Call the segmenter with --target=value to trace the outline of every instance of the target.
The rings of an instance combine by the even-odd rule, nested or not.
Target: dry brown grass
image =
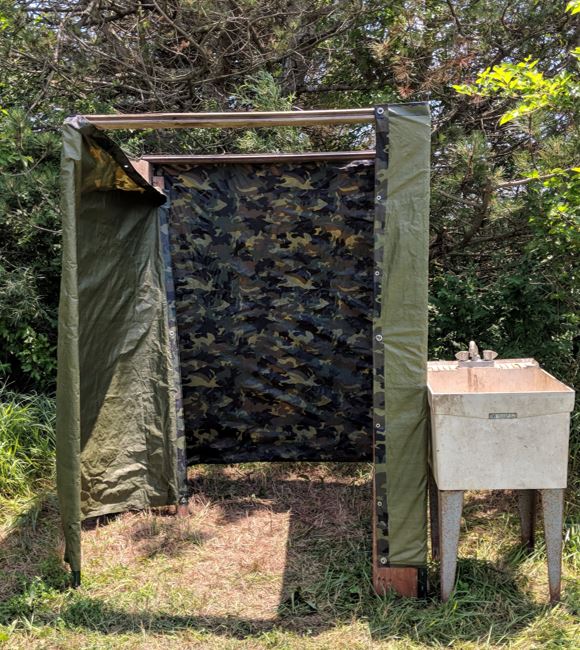
[[[254,629],[269,629],[279,616],[281,603],[291,607],[308,606],[301,592],[323,577],[326,565],[324,555],[311,554],[305,564],[305,552],[317,545],[343,544],[349,540],[357,543],[369,536],[365,527],[370,517],[370,487],[367,481],[348,474],[334,475],[329,467],[319,465],[309,471],[300,466],[280,465],[240,471],[236,466],[195,468],[189,472],[193,491],[187,518],[179,519],[165,511],[130,513],[96,523],[83,534],[84,574],[110,574],[121,565],[124,574],[140,585],[150,584],[152,562],[158,569],[148,602],[149,608],[161,605],[167,593],[180,594],[183,612],[195,605],[196,616],[207,620],[207,625],[227,617],[249,622]],[[116,584],[108,582],[92,593],[96,596],[110,596]],[[310,611],[307,623],[309,629],[319,621],[315,611]],[[119,584],[123,592],[127,586],[124,579]]]
[[[443,606],[436,599],[418,602],[374,597],[370,585],[370,465],[257,464],[240,466],[204,466],[190,469],[192,495],[188,518],[175,518],[168,509],[126,514],[93,521],[83,529],[83,586],[74,592],[61,590],[65,576],[60,560],[62,549],[56,508],[52,497],[45,503],[34,528],[29,522],[0,539],[0,643],[11,649],[112,648],[290,649],[295,650],[452,647],[580,648],[578,569],[568,563],[565,573],[565,602],[554,610],[546,607],[545,561],[541,550],[530,558],[519,553],[514,499],[507,493],[468,494],[466,501],[458,585],[454,600]],[[435,589],[438,576],[432,572]]]

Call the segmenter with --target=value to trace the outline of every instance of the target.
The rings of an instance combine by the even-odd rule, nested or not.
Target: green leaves
[[[20,387],[49,389],[54,380],[56,338],[55,334],[60,244],[58,200],[59,152],[60,145],[57,133],[38,130],[33,119],[22,109],[11,108],[0,115],[0,253],[0,380],[17,382]]]
[[[578,91],[578,81],[569,73],[562,71],[550,78],[537,69],[539,61],[528,57],[523,61],[516,63],[505,63],[487,68],[478,74],[476,81],[472,84],[454,85],[453,87],[458,93],[470,96],[507,99],[515,101],[517,105],[502,114],[498,124],[503,125],[514,120],[527,116],[542,109],[556,109],[559,103],[572,98]]]

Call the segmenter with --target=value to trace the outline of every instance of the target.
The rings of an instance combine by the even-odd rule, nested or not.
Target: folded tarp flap
[[[80,571],[80,521],[85,518],[128,510],[175,503],[179,491],[176,465],[175,388],[170,349],[163,261],[160,248],[158,209],[165,201],[165,197],[146,183],[112,141],[81,117],[64,123],[62,163],[63,255],[59,325],[57,399],[57,485],[66,543],[65,557],[74,572]]]

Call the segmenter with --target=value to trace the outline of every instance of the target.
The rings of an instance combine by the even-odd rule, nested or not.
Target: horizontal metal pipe
[[[259,163],[282,162],[321,161],[353,161],[375,159],[375,150],[360,150],[362,151],[282,153],[278,154],[267,153],[249,154],[228,154],[188,155],[145,155],[140,160],[153,164],[187,164],[194,165],[228,163]]]
[[[130,129],[143,128],[152,129],[175,128],[243,128],[340,124],[360,124],[371,123],[374,118],[374,110],[370,108],[354,109],[312,110],[280,112],[233,112],[211,113],[150,113],[136,114],[90,115],[83,116],[90,122],[101,129]]]

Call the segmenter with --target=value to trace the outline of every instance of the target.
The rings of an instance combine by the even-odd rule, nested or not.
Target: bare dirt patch
[[[323,623],[325,603],[309,599],[309,586],[321,585],[333,556],[368,540],[370,533],[370,485],[367,477],[349,467],[315,466],[307,468],[282,464],[249,466],[205,466],[191,468],[189,477],[192,489],[188,517],[180,519],[164,511],[129,513],[97,523],[83,533],[85,575],[89,581],[92,573],[109,576],[116,575],[119,588],[126,592],[129,581],[138,581],[141,593],[149,588],[148,606],[185,613],[187,607],[211,627],[230,619],[260,627],[277,620],[282,611],[295,611],[298,619],[308,616],[308,624]],[[152,562],[157,569],[153,584],[151,580]],[[109,583],[105,592],[112,593]]]

